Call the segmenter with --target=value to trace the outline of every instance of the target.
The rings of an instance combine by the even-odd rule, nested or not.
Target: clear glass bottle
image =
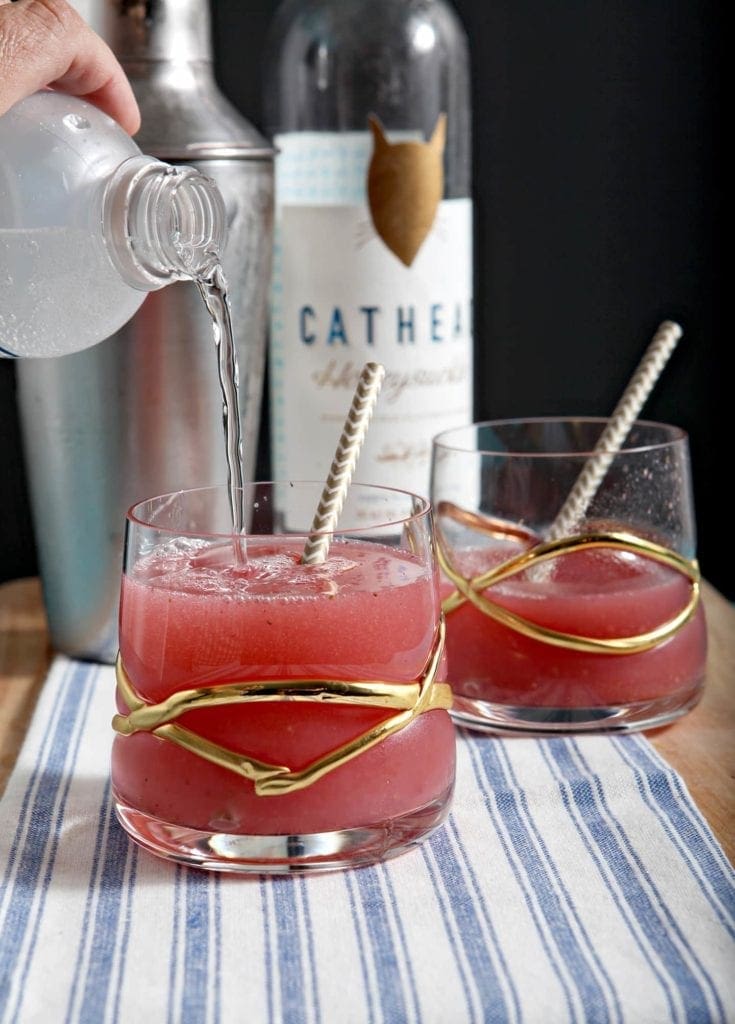
[[[471,421],[473,409],[471,138],[468,44],[457,15],[445,0],[285,0],[274,16],[266,53],[264,102],[268,129],[276,147],[276,231],[270,352],[272,473],[276,478],[324,478],[360,370],[367,359],[382,362],[388,372],[356,472],[359,480],[428,493],[431,437],[441,429]]]
[[[207,276],[223,244],[226,220],[223,200],[214,181],[193,167],[176,167],[142,154],[138,146],[116,122],[86,101],[44,90],[19,102],[0,119],[0,355],[31,357],[60,356],[96,345],[132,318],[148,293],[175,281]]]

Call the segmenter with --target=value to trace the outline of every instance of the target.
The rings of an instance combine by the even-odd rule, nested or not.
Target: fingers
[[[46,86],[81,97],[95,104],[121,124],[132,135],[140,127],[140,116],[136,100],[126,76],[109,47],[65,0],[18,0],[14,3],[0,2],[0,115],[22,98]]]

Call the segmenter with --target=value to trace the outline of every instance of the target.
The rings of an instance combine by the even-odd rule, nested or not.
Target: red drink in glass
[[[545,710],[625,706],[670,698],[675,706],[696,696],[701,686],[705,671],[707,641],[704,614],[701,604],[690,621],[666,641],[649,650],[628,654],[593,653],[559,647],[525,635],[495,620],[467,602],[450,613],[447,635],[448,678],[461,680],[461,695],[498,705],[536,707],[540,719]],[[599,638],[639,636],[672,619],[688,603],[690,586],[688,579],[676,570],[630,552],[599,549],[566,554],[556,559],[552,570],[535,580],[531,570],[500,582],[485,592],[488,599],[536,624],[560,632]],[[485,549],[456,554],[456,565],[467,579],[484,573],[493,563],[492,553]],[[496,563],[522,549],[504,544],[502,555],[496,551]],[[452,591],[451,585],[444,585],[444,595]]]
[[[422,554],[359,538],[333,539],[324,564],[300,565],[304,537],[248,535],[246,561],[236,562],[231,541],[181,537],[155,546],[128,565],[122,582],[120,618],[120,660],[140,702],[155,706],[184,691],[297,680],[386,683],[407,691],[424,677],[438,638],[439,600],[436,568]],[[281,871],[292,865],[323,868],[370,862],[400,851],[426,835],[446,814],[454,783],[455,737],[446,704],[416,715],[408,724],[293,791],[259,792],[255,782],[149,729],[116,736],[112,754],[112,782],[118,813],[125,827],[142,844],[170,858],[225,870]],[[175,718],[175,726],[242,759],[299,773],[402,713],[394,707],[359,701],[339,703],[328,695],[304,701],[290,694],[186,710]],[[130,710],[119,693],[117,707],[123,716]]]
[[[688,437],[677,427],[637,420],[619,446],[607,452],[602,441],[609,421],[602,419],[538,418],[483,422],[448,431],[433,439],[431,496],[435,507],[438,549],[445,576],[443,599],[446,614],[448,677],[456,697],[451,714],[462,725],[493,731],[550,734],[565,732],[654,728],[681,716],[698,702],[704,684],[707,642],[704,611],[700,602]]]

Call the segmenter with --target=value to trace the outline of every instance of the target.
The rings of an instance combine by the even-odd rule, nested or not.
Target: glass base
[[[452,793],[451,789],[439,799],[399,817],[372,825],[327,832],[293,835],[246,835],[196,830],[166,822],[117,801],[114,805],[117,818],[130,837],[147,851],[170,861],[213,871],[256,874],[284,874],[296,872],[326,872],[367,865],[395,857],[420,843],[443,822],[448,814]]]
[[[470,729],[501,734],[518,734],[538,736],[552,736],[598,732],[625,732],[649,730],[667,725],[690,711],[699,702],[702,692],[702,685],[698,683],[695,687],[661,698],[628,704],[579,708],[539,706],[514,706],[497,704],[455,694],[454,701],[450,714],[456,725]]]

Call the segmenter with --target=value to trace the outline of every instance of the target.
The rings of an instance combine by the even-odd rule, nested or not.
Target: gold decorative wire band
[[[456,588],[441,604],[445,616],[468,601],[484,614],[522,635],[555,646],[588,653],[633,654],[652,649],[682,628],[693,616],[700,598],[700,574],[698,563],[654,542],[625,531],[597,531],[543,543],[538,543],[472,579],[465,578],[452,565],[440,532],[437,545],[439,563],[443,572]],[[495,603],[483,592],[494,585],[531,567],[554,559],[566,553],[596,548],[610,548],[634,553],[668,566],[684,575],[690,582],[690,594],[686,605],[672,619],[649,631],[628,637],[597,638],[555,630],[532,621]],[[533,535],[524,530],[498,520],[493,520],[443,502],[438,513],[498,538],[531,540]]]
[[[253,781],[256,794],[266,796],[280,795],[302,789],[405,727],[421,713],[435,709],[449,709],[452,703],[451,688],[446,684],[435,681],[444,646],[445,624],[441,617],[430,656],[421,679],[413,683],[395,683],[379,681],[348,681],[313,679],[291,679],[243,682],[181,690],[157,704],[146,704],[135,690],[118,654],[116,672],[118,694],[129,713],[113,716],[112,728],[123,737],[139,732],[147,732],[176,744],[208,761]],[[227,749],[175,723],[176,719],[189,711],[218,706],[276,701],[368,706],[396,710],[396,714],[295,772],[283,765],[270,764]]]

